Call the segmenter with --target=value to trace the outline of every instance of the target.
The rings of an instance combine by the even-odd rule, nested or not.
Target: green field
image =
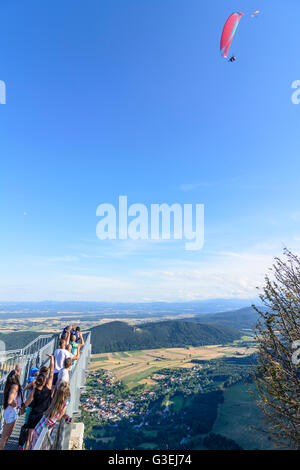
[[[89,369],[95,371],[101,369],[109,370],[118,380],[122,380],[130,389],[140,384],[149,386],[155,384],[155,382],[150,383],[150,379],[153,374],[164,368],[191,368],[195,366],[194,359],[209,360],[216,358],[235,356],[245,356],[253,353],[253,348],[243,347],[237,345],[225,346],[216,345],[214,346],[204,346],[184,348],[167,348],[148,350],[141,350],[98,354],[93,356]],[[149,381],[145,385],[145,380]]]
[[[91,358],[91,362],[95,362],[108,361],[108,356],[103,356],[101,357],[93,357]]]
[[[235,441],[246,450],[267,450],[273,448],[272,444],[265,434],[260,431],[266,431],[266,427],[261,413],[254,400],[248,390],[248,386],[239,384],[231,387],[224,391],[224,403],[219,406],[219,413],[212,432],[223,435]]]
[[[123,382],[129,387],[127,388],[131,388],[138,385],[139,381],[148,377],[153,373],[157,371],[158,370],[154,367],[153,367],[146,370],[136,373],[129,375],[123,378]]]
[[[126,358],[130,356],[125,352],[122,352],[122,351],[118,353],[120,358]]]
[[[172,403],[174,407],[174,411],[177,413],[180,412],[183,407],[184,402],[184,398],[182,394],[178,395],[173,396],[171,403]]]

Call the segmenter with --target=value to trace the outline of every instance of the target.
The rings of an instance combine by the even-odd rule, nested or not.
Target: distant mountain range
[[[98,353],[147,349],[151,349],[167,347],[176,347],[197,346],[219,344],[224,344],[240,338],[241,334],[234,330],[223,326],[202,324],[195,322],[187,322],[180,320],[172,320],[159,322],[147,323],[138,327],[131,326],[124,322],[116,321],[97,326],[91,329],[92,353]]]
[[[53,316],[61,316],[65,314],[79,314],[83,317],[94,315],[101,317],[119,317],[134,318],[152,316],[166,316],[184,314],[199,315],[225,311],[230,311],[251,305],[254,301],[250,299],[213,299],[209,300],[186,302],[174,302],[170,303],[164,302],[135,303],[99,302],[84,302],[74,301],[58,302],[54,301],[32,302],[0,302],[0,319],[33,317],[50,315]]]
[[[207,324],[224,326],[230,328],[240,331],[244,329],[251,329],[255,328],[257,322],[259,317],[258,313],[251,307],[247,307],[236,310],[197,316],[190,320]]]
[[[125,322],[121,321],[112,321],[92,328],[92,337],[93,353],[121,351],[140,349],[148,349],[164,347],[183,347],[188,345],[195,346],[214,344],[222,344],[230,342],[241,337],[241,332],[248,329],[252,330],[255,326],[259,317],[256,311],[251,307],[247,307],[239,309],[224,312],[205,314],[199,314],[191,318],[175,320],[162,320],[158,322],[146,322],[138,327],[129,325]],[[31,331],[21,331],[10,333],[0,333],[0,340],[4,341],[7,349],[15,349],[22,348],[42,333]]]

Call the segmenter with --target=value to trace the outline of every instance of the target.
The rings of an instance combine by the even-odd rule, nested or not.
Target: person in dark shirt
[[[81,328],[78,326],[77,325],[75,334],[76,338],[76,342],[81,342],[81,347],[85,346],[84,345],[84,341],[83,336],[81,332]]]
[[[67,340],[69,336],[69,339],[72,335],[76,334],[76,329],[75,325],[70,325],[72,326],[68,326],[63,329],[62,338]]]
[[[25,406],[30,406],[31,409],[26,426],[28,429],[28,438],[25,449],[28,450],[30,447],[35,427],[42,417],[44,412],[47,410],[50,405],[51,401],[52,384],[53,380],[54,370],[54,356],[49,354],[48,353],[48,357],[50,357],[50,372],[48,377],[43,374],[39,374],[35,381],[32,391],[25,403]]]

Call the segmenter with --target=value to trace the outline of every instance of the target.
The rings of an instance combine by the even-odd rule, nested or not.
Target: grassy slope
[[[224,391],[224,403],[219,406],[219,414],[213,429],[214,433],[223,435],[235,441],[245,449],[250,450],[258,449],[259,450],[267,450],[272,448],[272,444],[264,433],[259,432],[259,429],[266,431],[265,424],[261,413],[256,403],[248,390],[249,385],[238,384],[231,387]]]

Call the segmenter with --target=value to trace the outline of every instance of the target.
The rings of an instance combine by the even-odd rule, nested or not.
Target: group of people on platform
[[[26,450],[33,449],[43,429],[47,428],[51,431],[57,422],[64,418],[67,423],[71,423],[71,418],[66,414],[70,399],[70,375],[80,356],[80,351],[84,344],[84,339],[79,327],[74,325],[65,327],[60,337],[58,347],[53,354],[46,354],[50,359],[50,367],[31,368],[28,382],[24,389],[21,385],[21,367],[18,363],[9,374],[5,384],[3,401],[4,413],[4,421],[0,443],[0,450],[4,449],[13,431],[19,416],[25,413],[25,422],[21,429],[19,440],[19,450]]]

